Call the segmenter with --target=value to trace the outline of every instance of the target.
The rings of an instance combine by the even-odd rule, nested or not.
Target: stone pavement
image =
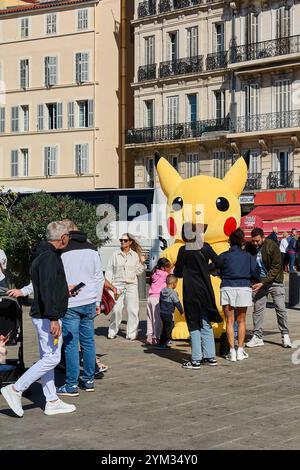
[[[265,321],[265,347],[248,351],[251,357],[243,362],[231,364],[220,357],[218,367],[204,367],[199,371],[183,370],[180,365],[182,360],[189,357],[189,346],[187,342],[175,342],[171,351],[163,352],[151,349],[139,341],[129,342],[122,336],[110,341],[105,337],[108,321],[105,317],[96,320],[96,336],[97,352],[103,354],[103,359],[110,367],[103,380],[97,380],[95,393],[81,392],[79,397],[65,400],[77,404],[77,413],[48,417],[44,415],[41,408],[44,404],[40,385],[35,383],[30,399],[24,398],[25,416],[21,419],[13,416],[0,395],[0,449],[96,449],[100,450],[133,449],[300,449],[300,365],[293,365],[290,358],[295,351],[282,349],[273,309],[267,309]],[[34,331],[25,308],[25,359],[28,367],[37,359],[37,346]],[[289,322],[292,340],[300,340],[300,310],[289,310]],[[141,302],[141,328],[145,331],[145,302]],[[57,384],[63,383],[63,376],[57,373]],[[248,313],[248,326],[251,327],[251,314]],[[300,363],[300,345],[298,357]]]

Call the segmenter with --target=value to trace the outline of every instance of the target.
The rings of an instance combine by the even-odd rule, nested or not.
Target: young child
[[[159,340],[161,324],[159,306],[159,299],[161,290],[166,287],[166,279],[172,268],[172,266],[169,260],[165,258],[161,258],[153,270],[150,277],[150,284],[149,295],[147,305],[147,344],[157,344]]]
[[[166,279],[166,287],[161,290],[159,304],[160,312],[160,316],[163,326],[159,344],[158,349],[166,349],[170,347],[168,343],[170,342],[173,326],[173,314],[176,307],[182,315],[184,312],[182,305],[179,300],[178,295],[175,291],[177,284],[177,277],[172,274],[169,274]]]

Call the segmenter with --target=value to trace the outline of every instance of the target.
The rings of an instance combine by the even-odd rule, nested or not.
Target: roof
[[[98,3],[99,0],[52,0],[48,1],[40,2],[24,5],[21,5],[0,10],[0,16],[6,15],[10,15],[13,13],[28,13],[44,9],[47,9],[59,7],[84,3]]]

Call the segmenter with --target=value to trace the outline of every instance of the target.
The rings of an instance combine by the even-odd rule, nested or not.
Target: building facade
[[[134,96],[135,126],[127,132],[127,150],[135,164],[135,187],[142,187],[157,185],[153,160],[154,150],[159,150],[185,178],[201,173],[222,177],[238,155],[251,149],[249,176],[246,191],[250,195],[259,190],[282,188],[299,188],[300,164],[300,2],[291,0],[222,1],[218,0],[151,0],[143,2],[136,0],[133,24],[135,36],[135,78],[133,84]]]
[[[0,10],[0,78],[1,82],[0,109],[0,185],[7,187],[27,187],[52,191],[66,191],[93,190],[99,188],[118,188],[120,180],[121,126],[119,117],[120,97],[120,27],[121,15],[120,0],[57,0],[53,2],[39,2]]]

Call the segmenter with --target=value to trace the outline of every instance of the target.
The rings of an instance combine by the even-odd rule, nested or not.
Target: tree
[[[6,253],[8,260],[8,275],[11,282],[19,287],[30,280],[30,258],[32,250],[44,239],[47,225],[52,221],[67,219],[74,221],[78,228],[86,233],[90,241],[96,245],[100,244],[96,234],[96,227],[99,221],[96,214],[96,208],[90,204],[78,199],[72,199],[67,196],[60,196],[56,197],[44,192],[22,197],[12,208],[10,214],[0,220],[0,240],[2,247]]]

